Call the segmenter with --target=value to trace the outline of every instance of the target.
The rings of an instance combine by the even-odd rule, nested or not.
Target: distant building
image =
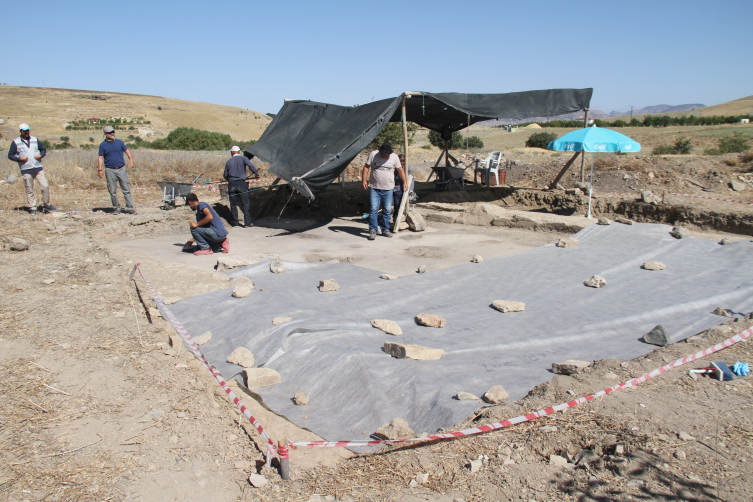
[[[746,124],[750,123],[750,120],[748,118],[744,118],[740,120],[741,125],[742,124]]]

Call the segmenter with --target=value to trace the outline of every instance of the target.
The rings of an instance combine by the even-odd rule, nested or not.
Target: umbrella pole
[[[588,211],[587,218],[591,219],[591,203],[593,188],[593,174],[594,158],[594,154],[592,151],[591,168],[590,175],[589,196]]]
[[[584,155],[581,160],[581,182],[584,182],[585,156]],[[584,128],[588,127],[588,123],[589,109],[586,109],[585,111],[584,124]]]

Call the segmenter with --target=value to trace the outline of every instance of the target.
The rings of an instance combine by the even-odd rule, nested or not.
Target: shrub
[[[158,106],[157,108],[158,110],[162,110],[161,106]]]
[[[741,161],[745,163],[753,162],[753,152],[747,152],[741,157]]]
[[[629,125],[626,121],[617,119],[619,120],[616,120],[611,123],[611,127],[625,127]]]
[[[675,153],[678,154],[690,154],[692,150],[692,146],[690,138],[679,137],[676,141],[674,145]]]
[[[148,147],[155,149],[196,151],[199,150],[228,150],[233,144],[233,140],[229,135],[220,133],[184,127],[178,127],[169,133],[166,138],[158,139],[151,142]]]
[[[61,136],[60,139],[62,142],[67,142],[69,141],[69,137],[67,136]]]
[[[452,133],[451,139],[448,146],[450,150],[457,150],[461,149],[465,147],[465,142],[463,137],[457,130]],[[436,131],[430,131],[428,137],[429,142],[434,146],[439,148],[444,149],[445,145],[445,140],[442,139],[440,132]]]
[[[635,118],[632,118],[629,124],[630,127],[639,127],[643,126],[642,122],[639,120]]]
[[[423,149],[429,150],[431,149],[431,145],[429,144],[425,144],[420,147]]]
[[[711,156],[715,156],[720,155],[723,153],[717,148],[706,148],[704,151],[704,155]]]
[[[662,145],[655,147],[652,151],[652,155],[661,155],[674,154],[676,153],[675,148],[674,146],[670,145]]]
[[[723,153],[742,153],[747,152],[750,148],[748,141],[742,134],[736,132],[730,137],[719,139],[719,150]]]
[[[546,149],[549,143],[557,139],[557,135],[553,133],[541,132],[532,134],[525,143],[526,147],[533,147]]]
[[[484,146],[483,142],[480,137],[476,136],[471,136],[467,138],[467,144],[469,149],[482,149]]]
[[[94,137],[89,137],[89,141],[93,143],[95,141]]]

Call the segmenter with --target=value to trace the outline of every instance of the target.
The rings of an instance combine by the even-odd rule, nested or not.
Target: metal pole
[[[278,451],[280,458],[280,472],[282,480],[290,480],[290,474],[289,455],[288,448],[284,440],[278,440]]]
[[[581,183],[583,183],[585,179],[584,177],[585,171],[584,173],[585,167],[585,155],[582,155],[581,160]],[[587,108],[585,111],[584,124],[584,128],[588,127],[588,121],[589,111]]]

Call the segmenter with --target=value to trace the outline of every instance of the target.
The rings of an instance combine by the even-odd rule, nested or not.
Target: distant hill
[[[101,129],[84,131],[66,131],[65,126],[73,120],[120,117],[128,120],[143,117],[142,123],[133,125],[133,130],[119,132],[117,137],[124,139],[129,133],[147,140],[163,137],[175,128],[183,126],[225,133],[237,140],[247,140],[258,139],[272,119],[265,114],[242,108],[154,96],[85,90],[8,86],[0,86],[0,118],[6,122],[0,126],[0,147],[7,149],[8,142],[18,136],[18,123],[28,123],[34,135],[40,138],[58,141],[60,136],[68,136],[71,143],[89,143],[90,136],[97,145],[103,138]],[[143,121],[152,122],[146,125]]]
[[[651,111],[638,113],[635,109],[632,117],[642,120],[645,115],[667,115],[672,117],[687,116],[691,115],[700,116],[729,116],[747,114],[753,114],[753,96],[750,96],[715,105],[704,107],[700,107],[693,109],[677,110],[655,111]],[[609,117],[609,119],[620,119],[628,121],[630,118],[629,114],[626,115]]]

